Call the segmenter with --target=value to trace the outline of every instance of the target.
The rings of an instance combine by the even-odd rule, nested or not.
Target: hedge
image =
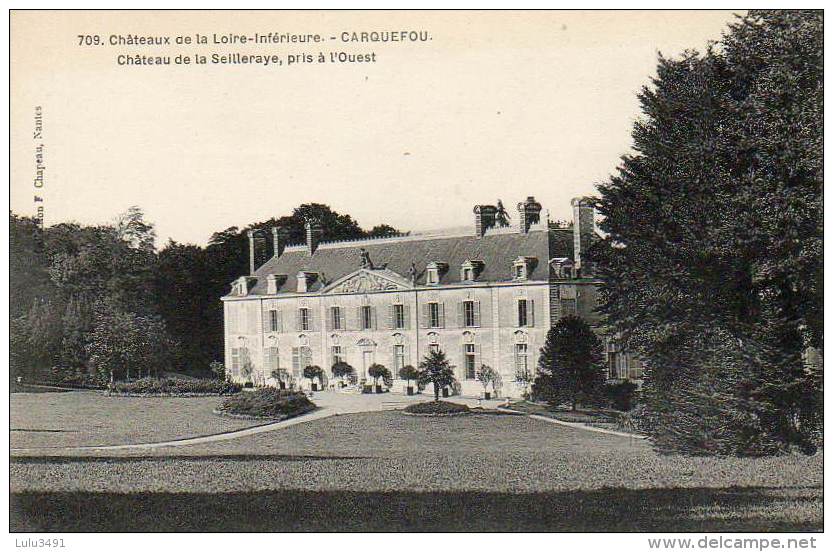
[[[284,419],[293,417],[310,411],[316,408],[314,404],[303,392],[277,389],[273,388],[262,388],[255,391],[243,393],[228,398],[217,409],[216,413],[257,418]]]
[[[149,377],[127,382],[115,382],[109,390],[114,394],[137,395],[168,395],[175,396],[180,395],[184,396],[193,395],[228,395],[238,393],[241,389],[240,385],[222,380],[212,379],[205,379],[191,380],[168,378],[158,379]]]
[[[443,401],[430,401],[411,404],[404,409],[404,413],[423,415],[444,415],[461,414],[469,412],[468,406],[461,404]]]

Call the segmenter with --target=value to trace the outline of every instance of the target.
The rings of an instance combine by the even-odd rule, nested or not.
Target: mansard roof
[[[267,274],[278,274],[286,277],[284,281],[279,280],[279,294],[296,292],[298,272],[315,272],[318,276],[306,291],[314,293],[361,268],[361,249],[366,250],[375,268],[390,271],[410,282],[409,272],[413,262],[416,268],[416,285],[421,286],[426,284],[426,266],[432,262],[447,263],[448,269],[440,274],[439,286],[461,283],[460,266],[467,261],[472,259],[483,260],[484,266],[474,282],[505,282],[513,280],[513,262],[520,256],[537,258],[527,277],[528,281],[548,281],[550,261],[553,257],[573,257],[573,230],[538,227],[524,234],[509,228],[490,232],[479,238],[475,235],[427,236],[408,236],[341,242],[321,243],[311,256],[304,246],[288,246],[278,258],[274,257],[257,269],[254,275],[256,281],[248,295],[267,295]]]

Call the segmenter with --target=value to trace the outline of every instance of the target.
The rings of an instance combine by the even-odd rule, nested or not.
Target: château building
[[[366,379],[369,366],[382,363],[396,378],[403,365],[416,366],[430,350],[442,350],[455,368],[456,393],[477,397],[484,389],[474,377],[483,363],[496,369],[501,377],[500,395],[518,397],[524,390],[523,375],[533,375],[548,329],[562,316],[578,315],[595,325],[598,283],[585,253],[595,237],[594,210],[590,201],[580,198],[572,200],[573,224],[565,227],[541,218],[542,207],[532,196],[518,204],[514,225],[502,226],[502,206],[476,205],[471,225],[466,230],[427,232],[391,237],[335,242],[321,242],[322,228],[314,221],[306,221],[306,244],[285,245],[280,229],[272,228],[272,258],[256,268],[256,235],[249,233],[250,274],[236,279],[224,301],[226,366],[232,380],[274,384],[271,375],[280,369],[304,386],[303,367],[317,364],[330,377],[332,364],[343,360],[355,368],[359,380]],[[612,379],[636,379],[641,374],[638,361],[605,340],[608,365]],[[394,380],[394,390],[399,390],[405,382]]]

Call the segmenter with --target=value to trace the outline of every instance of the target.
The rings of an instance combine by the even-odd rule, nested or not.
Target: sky
[[[46,226],[67,221],[104,224],[132,205],[139,205],[156,228],[159,247],[169,240],[204,245],[213,232],[285,215],[300,203],[319,202],[350,215],[365,229],[384,222],[402,230],[424,230],[473,224],[472,206],[501,199],[510,210],[527,196],[535,196],[554,219],[570,219],[570,198],[595,193],[595,186],[614,172],[620,157],[629,151],[631,126],[640,113],[636,94],[654,76],[658,52],[671,57],[719,38],[736,16],[724,11],[462,12],[14,12],[11,23],[11,209],[29,216],[41,205]],[[118,66],[118,55],[177,56],[217,53],[280,55],[283,66],[213,64],[156,66]],[[175,37],[246,35],[271,33],[319,33],[326,41],[318,44],[175,44]],[[431,39],[424,42],[366,43],[342,42],[342,32],[426,31]],[[289,55],[337,53],[375,55],[375,62],[286,64]],[[109,45],[111,35],[169,36],[171,46]],[[36,148],[42,144],[43,185],[35,188]],[[41,106],[42,134],[35,138],[35,106]],[[79,36],[98,36],[102,44],[86,46]]]

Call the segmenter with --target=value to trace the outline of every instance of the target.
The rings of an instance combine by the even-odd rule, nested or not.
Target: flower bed
[[[197,379],[191,380],[168,378],[161,379],[153,378],[144,378],[135,381],[114,383],[109,392],[116,395],[137,396],[188,396],[229,395],[237,393],[241,390],[240,385],[222,380],[206,379]]]
[[[281,420],[297,416],[315,409],[314,403],[302,392],[283,390],[272,388],[263,388],[252,392],[244,393],[228,398],[217,409],[215,413],[232,417],[250,419],[276,419]]]
[[[450,402],[440,401],[425,402],[415,403],[408,406],[402,411],[406,414],[420,416],[448,416],[466,414],[470,412],[468,406]]]

